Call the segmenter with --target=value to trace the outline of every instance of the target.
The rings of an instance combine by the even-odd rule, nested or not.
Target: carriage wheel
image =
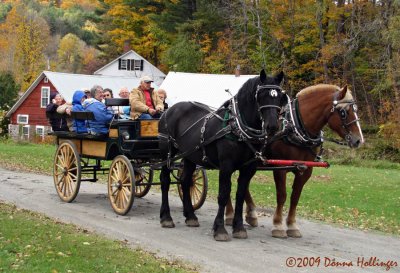
[[[113,209],[116,213],[120,215],[124,215],[128,213],[132,206],[134,198],[135,180],[133,167],[132,167],[131,163],[127,157],[123,155],[118,155],[120,156],[115,157],[110,167],[108,179],[108,193],[110,202]]]
[[[135,169],[135,197],[141,198],[145,196],[149,191],[151,187],[151,184],[153,180],[154,171],[151,168],[147,167],[141,167],[143,168],[139,168]],[[148,185],[142,185],[142,183],[146,183]]]
[[[79,191],[81,179],[81,171],[80,156],[74,143],[67,140],[59,145],[56,151],[54,160],[53,177],[56,190],[61,200],[68,202],[72,202],[76,197]]]
[[[206,172],[206,170],[202,168],[197,168],[193,174],[192,179],[192,183],[193,183],[190,188],[190,194],[193,207],[194,211],[200,208],[204,203],[206,199],[208,188],[208,180]],[[181,199],[182,201],[183,199],[183,194],[181,185],[180,183],[176,186],[178,186],[178,192]],[[177,177],[180,177],[182,174],[182,169],[178,169]]]

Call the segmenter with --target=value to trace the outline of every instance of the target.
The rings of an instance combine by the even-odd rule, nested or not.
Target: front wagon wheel
[[[113,209],[117,214],[121,215],[125,215],[128,213],[132,206],[134,198],[135,184],[135,177],[133,168],[130,161],[125,155],[120,155],[115,157],[110,167],[108,179],[108,194],[111,205]]]
[[[53,175],[54,182],[56,190],[61,200],[68,202],[72,202],[76,197],[79,191],[81,180],[81,171],[80,156],[74,143],[68,140],[59,145],[56,151],[54,160]]]

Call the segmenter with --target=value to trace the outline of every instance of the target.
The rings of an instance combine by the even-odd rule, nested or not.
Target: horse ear
[[[279,84],[281,84],[284,78],[284,72],[282,71],[280,72],[274,76],[276,80]]]
[[[338,100],[342,100],[345,96],[347,92],[347,85],[345,85],[340,91],[338,98]]]
[[[263,68],[260,72],[260,80],[263,84],[266,80],[267,76],[264,69]]]

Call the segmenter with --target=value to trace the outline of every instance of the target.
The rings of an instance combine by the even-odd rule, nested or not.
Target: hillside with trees
[[[363,125],[373,125],[393,149],[400,150],[400,38],[400,2],[392,0],[377,1],[373,0],[270,0],[266,1],[254,0],[18,0],[8,1],[0,2],[0,73],[11,73],[21,90],[25,90],[43,70],[77,73],[91,73],[130,47],[165,72],[172,71],[211,73],[232,73],[239,65],[243,74],[256,73],[263,67],[270,73],[283,70],[286,75],[285,89],[293,96],[304,87],[322,82],[349,86],[358,102]]]

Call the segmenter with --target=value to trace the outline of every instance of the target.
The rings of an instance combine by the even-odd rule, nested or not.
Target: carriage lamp
[[[127,131],[123,131],[125,132],[121,132],[123,133],[121,134],[123,139],[126,140],[128,140],[130,137],[129,133]]]

